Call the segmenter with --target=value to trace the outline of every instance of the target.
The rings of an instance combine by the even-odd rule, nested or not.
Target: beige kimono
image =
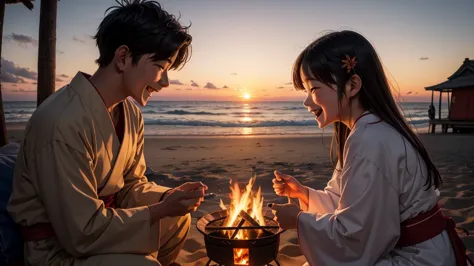
[[[380,120],[375,115],[369,114],[358,121],[348,138],[344,153],[344,168],[335,171],[324,191],[309,189],[309,206],[300,201],[303,211],[298,218],[298,235],[301,249],[309,264],[313,266],[319,265],[384,266],[407,265],[455,266],[454,253],[446,231],[433,238],[417,245],[400,248],[395,247],[400,235],[400,223],[432,208],[438,202],[439,192],[433,189],[425,190],[427,173],[426,168],[409,143],[391,127],[384,123],[374,123]]]
[[[24,226],[29,226],[40,223],[52,223],[56,237],[51,239],[25,242],[25,260],[32,265],[159,265],[156,259],[159,250],[158,259],[162,264],[168,264],[177,254],[189,229],[190,217],[166,218],[151,225],[149,211],[146,205],[158,202],[167,188],[148,181],[144,174],[146,168],[144,156],[144,123],[139,108],[127,99],[121,104],[125,118],[123,142],[120,143],[112,122],[101,97],[88,79],[88,75],[79,72],[69,84],[51,96],[38,108],[29,121],[16,164],[12,195],[8,207],[9,212],[17,223]],[[99,198],[117,193],[117,208],[106,208]]]

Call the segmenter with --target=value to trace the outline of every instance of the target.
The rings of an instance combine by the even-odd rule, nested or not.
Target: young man
[[[120,6],[114,8],[101,23],[95,37],[100,54],[97,61],[99,68],[92,76],[79,72],[69,84],[48,98],[35,112],[28,123],[16,164],[12,195],[10,199],[8,209],[16,223],[20,224],[25,243],[25,261],[29,265],[169,265],[176,259],[190,227],[190,213],[199,205],[207,187],[201,183],[187,183],[172,190],[148,181],[144,174],[146,168],[144,156],[144,123],[140,110],[128,97],[145,106],[152,93],[169,85],[167,71],[184,66],[188,59],[191,40],[186,28],[180,25],[174,17],[162,9],[158,3],[135,0],[124,1]]]

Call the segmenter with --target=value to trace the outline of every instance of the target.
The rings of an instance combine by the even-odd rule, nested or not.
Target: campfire
[[[242,190],[238,182],[231,182],[230,191],[230,203],[227,207],[221,199],[220,203],[221,211],[208,214],[199,219],[197,225],[198,230],[204,235],[207,253],[210,260],[207,265],[214,261],[222,265],[265,265],[273,261],[278,265],[277,257],[279,246],[279,236],[283,231],[276,222],[271,219],[272,215],[271,210],[263,211],[263,199],[260,186],[256,193],[253,189],[256,177],[254,175]]]

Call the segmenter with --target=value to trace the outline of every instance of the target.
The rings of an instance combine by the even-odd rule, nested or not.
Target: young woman
[[[276,195],[300,198],[301,209],[293,204],[278,205],[272,204],[276,220],[286,229],[297,228],[300,247],[310,265],[441,265],[445,266],[468,265],[464,245],[456,233],[454,220],[443,215],[437,203],[439,195],[438,187],[441,183],[441,177],[421,142],[405,120],[390,92],[390,88],[377,54],[371,44],[359,34],[351,31],[329,33],[312,43],[297,57],[293,71],[293,81],[296,88],[308,92],[304,105],[313,114],[321,128],[333,125],[334,129],[331,156],[336,169],[325,190],[316,190],[303,186],[293,177],[275,171],[274,188]]]

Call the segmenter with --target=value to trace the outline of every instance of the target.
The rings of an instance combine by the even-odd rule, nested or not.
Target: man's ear
[[[348,98],[351,98],[356,96],[359,92],[362,86],[362,81],[360,77],[356,74],[355,74],[351,76],[351,78],[347,81],[346,86],[346,94]]]
[[[114,61],[116,68],[119,72],[123,72],[127,66],[129,62],[128,61],[132,59],[128,57],[130,51],[127,45],[122,45],[116,49],[114,56]]]

